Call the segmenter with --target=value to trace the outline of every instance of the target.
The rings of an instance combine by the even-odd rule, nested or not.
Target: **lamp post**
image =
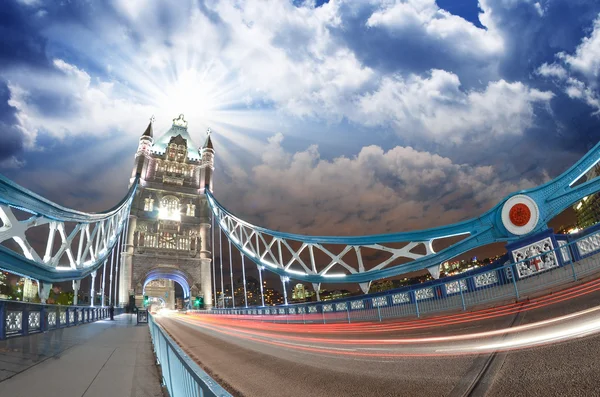
[[[287,305],[288,305],[287,294],[286,283],[290,281],[289,277],[285,276],[282,276],[281,279],[283,288],[284,296],[284,304]]]

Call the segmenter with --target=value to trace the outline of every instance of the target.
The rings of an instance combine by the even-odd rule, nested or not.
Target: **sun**
[[[159,101],[158,106],[169,114],[179,114],[194,115],[195,118],[206,120],[213,119],[215,112],[219,109],[219,104],[215,94],[217,89],[211,81],[206,79],[204,74],[198,72],[190,69],[178,74],[175,80],[164,88],[164,92]]]

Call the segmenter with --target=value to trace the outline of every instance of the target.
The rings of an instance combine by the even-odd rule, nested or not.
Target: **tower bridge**
[[[145,284],[158,274],[163,278],[178,282],[184,290],[184,299],[194,296],[203,296],[208,308],[212,302],[211,267],[211,249],[209,245],[210,227],[210,214],[204,188],[211,188],[214,165],[214,150],[209,132],[202,147],[198,149],[190,137],[184,115],[174,119],[171,128],[155,140],[152,120],[140,138],[130,183],[139,185],[133,198],[130,211],[126,250],[120,276],[119,305],[124,306],[128,304],[131,296],[135,296],[135,305],[142,306]]]
[[[448,335],[414,339],[343,339],[343,332],[363,333],[425,328],[433,324],[455,324],[516,314],[514,324],[522,310],[536,310],[600,291],[596,278],[600,268],[600,226],[592,226],[574,235],[559,235],[548,228],[548,221],[570,206],[583,207],[588,198],[600,191],[600,143],[558,178],[539,187],[512,193],[487,212],[473,219],[428,230],[363,236],[311,236],[286,233],[251,224],[225,208],[212,188],[216,154],[209,129],[201,147],[192,141],[184,115],[177,116],[168,130],[155,136],[152,120],[139,138],[128,190],[116,207],[101,213],[86,213],[59,206],[0,175],[0,269],[38,280],[41,306],[0,300],[0,340],[35,334],[106,319],[111,306],[144,308],[146,295],[152,307],[174,308],[174,283],[181,285],[186,307],[190,308],[195,297],[203,297],[203,311],[187,310],[188,316],[150,319],[156,355],[162,366],[163,382],[173,395],[200,395],[189,390],[204,390],[211,395],[227,394],[189,358],[169,333],[180,341],[201,340],[206,334],[216,343],[202,345],[205,352],[220,347],[223,339],[258,347],[257,354],[274,349],[288,349],[325,355],[333,367],[339,356],[393,358],[411,355],[478,354],[503,348],[513,349],[600,332],[594,310],[583,310],[568,318],[550,319],[505,332],[523,336],[504,341],[496,331],[482,330],[478,335],[490,340],[483,348],[478,339],[456,345]],[[507,253],[500,261],[465,275],[439,279],[439,264],[471,250],[495,242],[506,242]],[[59,307],[45,304],[54,283],[71,281],[76,296],[82,279],[90,277],[90,296],[99,291],[103,299],[98,307],[92,298],[90,306]],[[427,269],[436,280],[418,286],[376,294],[368,294],[371,281]],[[365,295],[320,303],[319,292],[321,283],[358,283]],[[263,274],[266,270],[281,276],[286,304],[277,308],[264,307]],[[313,284],[318,301],[288,306],[286,283],[292,279]],[[248,306],[247,272],[258,272],[261,306]],[[387,319],[432,316],[439,311],[460,311],[451,315],[398,325],[382,324]],[[383,353],[370,345],[415,345],[432,342],[437,345]],[[233,279],[242,279],[245,305],[235,308]],[[570,287],[551,297],[523,302],[521,299],[560,287]],[[557,326],[557,322],[568,324],[545,335],[530,335],[531,330]],[[45,247],[38,247],[30,238],[32,229],[45,236]],[[231,281],[231,296],[224,297],[224,271]],[[234,253],[241,259],[241,274],[231,266]],[[275,328],[280,323],[304,329],[311,336],[298,336],[299,328]],[[339,335],[339,339],[316,338],[312,332]],[[476,308],[493,303],[504,305],[495,310]],[[223,261],[223,250],[229,250],[229,271]],[[213,307],[230,299],[233,308]],[[470,334],[457,337],[457,341],[469,340]],[[263,360],[257,366],[272,371]],[[271,329],[258,322],[273,322]],[[121,327],[134,327],[130,319]],[[356,391],[365,385],[353,383]]]

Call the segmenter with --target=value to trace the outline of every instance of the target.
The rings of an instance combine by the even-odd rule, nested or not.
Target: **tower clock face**
[[[177,245],[176,244],[175,234],[167,233],[161,233],[159,237],[160,242],[159,246],[165,248],[170,248],[175,249]]]

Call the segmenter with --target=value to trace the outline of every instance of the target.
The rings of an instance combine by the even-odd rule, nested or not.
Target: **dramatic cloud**
[[[400,2],[393,2],[385,4],[368,18],[365,26],[372,27],[382,27],[388,30],[393,37],[406,39],[413,38],[420,40],[430,48],[432,47],[438,49],[445,48],[456,57],[467,57],[471,59],[488,59],[501,55],[504,48],[502,37],[492,29],[482,29],[475,26],[471,23],[438,7],[435,0],[409,0]]]
[[[116,130],[126,130],[138,122],[140,114],[152,114],[152,110],[149,106],[140,104],[129,98],[127,91],[114,83],[98,80],[93,81],[90,75],[85,71],[60,59],[53,60],[54,71],[41,71],[22,69],[7,72],[10,97],[8,104],[16,110],[20,128],[24,134],[26,146],[33,149],[36,145],[36,138],[40,130],[57,138],[63,138],[67,136],[84,134],[101,135]]]
[[[595,114],[600,114],[600,95],[598,89],[600,73],[600,14],[594,22],[592,32],[588,37],[584,37],[581,43],[578,45],[573,54],[562,52],[556,54],[557,62],[552,64],[544,63],[537,69],[537,73],[542,76],[553,79],[563,88],[565,92],[570,98],[582,100],[588,105],[595,109]]]
[[[352,120],[369,125],[377,125],[394,124],[397,130],[405,133],[409,131],[416,134],[427,133],[427,138],[442,142],[461,143],[465,138],[488,141],[496,136],[505,134],[520,135],[534,124],[534,105],[547,103],[554,95],[550,92],[544,92],[529,88],[521,83],[509,83],[503,80],[492,82],[482,91],[461,92],[458,76],[442,70],[432,70],[430,77],[411,76],[406,80],[399,76],[385,77],[375,93],[363,96],[358,100],[356,112],[349,116]]]
[[[496,170],[489,166],[472,166],[453,163],[450,159],[434,154],[399,146],[387,151],[375,145],[363,147],[356,156],[335,158],[331,160],[322,159],[316,145],[295,153],[286,152],[281,145],[284,137],[278,134],[269,140],[260,163],[247,172],[234,169],[230,183],[219,182],[215,187],[216,193],[226,207],[245,219],[259,225],[279,230],[302,233],[343,235],[354,234],[367,234],[409,230],[442,225],[478,215],[495,205],[498,199],[513,191],[534,186],[534,182],[524,179],[516,183],[505,182]]]
[[[569,65],[572,70],[581,73],[591,82],[597,82],[600,74],[600,15],[594,22],[593,30],[589,37],[585,37],[580,45],[576,49],[575,53],[572,55],[561,53],[558,56],[563,59],[565,63]]]
[[[93,2],[50,2],[9,0],[0,11],[3,48],[0,52],[0,166],[9,176],[50,197],[77,206],[103,208],[118,200],[126,186],[137,137],[154,113],[156,134],[167,129],[173,117],[185,112],[192,137],[200,144],[205,128],[212,127],[217,151],[216,194],[227,206],[256,223],[275,228],[315,233],[363,234],[380,231],[405,230],[443,224],[479,214],[513,190],[539,184],[562,171],[599,140],[598,118],[591,114],[600,109],[598,97],[600,3],[589,0],[479,0],[480,16],[469,20],[441,8],[434,0],[336,0],[317,6],[311,1],[177,1],[113,0],[100,7]],[[71,164],[83,164],[76,173]]]

